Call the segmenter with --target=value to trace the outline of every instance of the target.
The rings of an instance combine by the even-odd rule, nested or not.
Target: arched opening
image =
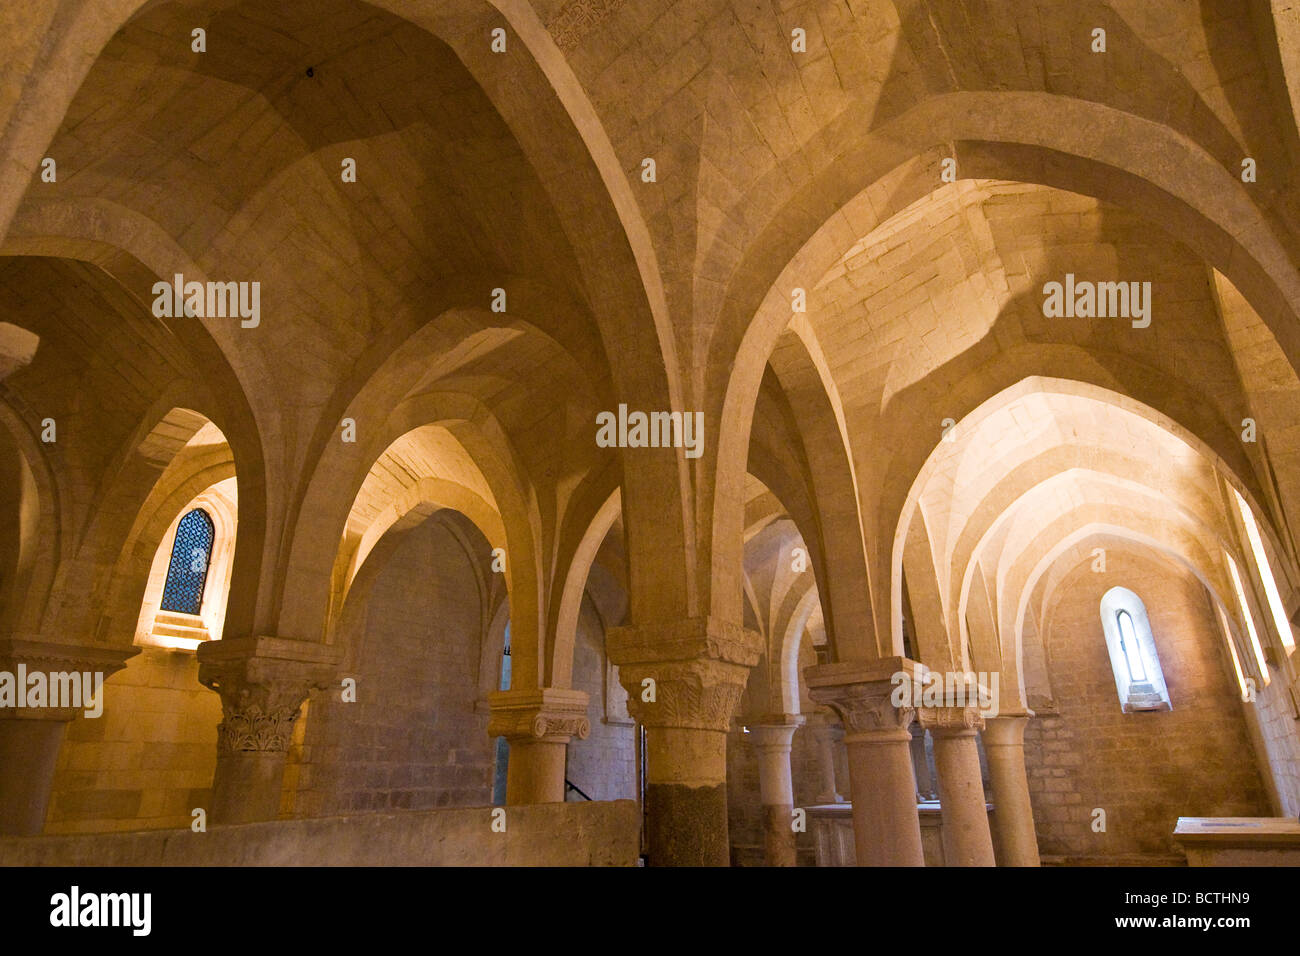
[[[1100,613],[1109,653],[1119,701],[1125,713],[1166,710],[1173,707],[1160,663],[1160,657],[1145,606],[1137,594],[1128,588],[1116,587],[1105,593],[1100,604]]]

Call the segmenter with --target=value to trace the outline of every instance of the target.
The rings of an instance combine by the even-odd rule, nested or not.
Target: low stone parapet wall
[[[206,833],[167,829],[112,833],[0,838],[0,866],[275,866],[298,865],[397,866],[636,866],[640,850],[640,811],[635,801],[623,801],[558,803],[510,807],[406,811],[209,827]]]
[[[1180,817],[1175,832],[1175,841],[1185,850],[1189,866],[1300,866],[1300,820],[1292,818],[1204,818]]]

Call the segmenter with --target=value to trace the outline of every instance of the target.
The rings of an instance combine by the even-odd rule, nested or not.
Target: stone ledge
[[[1253,818],[1226,817],[1222,818],[1179,817],[1174,833],[1175,840],[1186,854],[1189,866],[1300,866],[1300,820],[1288,817],[1278,818],[1265,817]]]
[[[640,851],[641,813],[633,800],[541,804],[506,808],[506,833],[492,832],[492,807],[423,811],[406,811],[228,825],[212,825],[206,834],[180,829],[0,838],[0,866],[636,866]]]

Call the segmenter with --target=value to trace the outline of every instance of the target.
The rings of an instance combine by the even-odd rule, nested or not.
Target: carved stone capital
[[[285,706],[265,711],[258,703],[231,706],[223,699],[223,720],[218,729],[218,753],[253,753],[286,752],[292,739],[293,729],[301,710],[301,703],[293,707]]]
[[[212,642],[198,646],[199,682],[220,694],[224,719],[218,729],[218,753],[271,753],[287,751],[302,704],[312,691],[332,686],[342,654],[339,648],[308,642],[259,637]]]
[[[620,680],[629,693],[628,710],[632,716],[648,727],[728,731],[751,669],[759,661],[763,648],[762,637],[755,632],[712,618],[693,618],[656,625],[641,625],[611,629],[607,638],[608,658],[619,667]]]
[[[621,666],[619,677],[629,693],[628,712],[644,725],[652,727],[725,731],[729,729],[743,692],[748,672],[746,667],[709,660],[696,660]]]
[[[748,725],[750,739],[755,748],[761,752],[767,751],[788,753],[791,749],[794,732],[804,723],[801,715],[782,715],[763,716],[756,722]]]
[[[566,689],[545,688],[541,689],[497,691],[488,695],[491,714],[488,727],[489,737],[504,736],[511,742],[544,740],[557,743],[567,743],[572,736],[583,740],[590,734],[590,723],[587,714],[589,695],[585,692]]]
[[[918,720],[922,727],[936,736],[958,736],[972,734],[985,728],[985,721],[977,705],[959,706],[921,707],[917,713]]]
[[[139,653],[139,649],[74,644],[44,640],[35,635],[31,637],[16,637],[0,640],[0,671],[15,699],[11,702],[6,694],[0,698],[0,719],[71,720],[89,709],[91,696],[98,690],[96,675],[103,675],[98,687],[113,674],[125,667],[127,660]],[[33,688],[31,678],[37,674],[44,675],[45,706],[28,706]],[[71,701],[71,706],[54,706],[70,696],[80,696],[80,701]],[[91,679],[88,687],[85,680],[88,674]]]
[[[982,737],[985,748],[998,747],[1016,747],[1023,748],[1025,731],[1029,718],[1033,716],[1032,712],[1013,714],[1000,714],[995,717],[986,717]]]
[[[869,661],[854,661],[812,666],[804,671],[810,696],[817,702],[828,706],[838,714],[845,727],[847,742],[875,739],[893,739],[905,741],[910,739],[909,727],[916,714],[907,697],[901,705],[896,705],[896,675],[905,674],[909,680],[917,679],[926,671],[923,665],[902,657],[893,657]]]

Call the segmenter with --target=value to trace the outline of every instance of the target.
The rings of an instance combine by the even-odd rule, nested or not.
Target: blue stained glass
[[[214,525],[209,515],[200,508],[187,513],[179,522],[161,603],[161,610],[197,615],[200,611],[214,539]]]

